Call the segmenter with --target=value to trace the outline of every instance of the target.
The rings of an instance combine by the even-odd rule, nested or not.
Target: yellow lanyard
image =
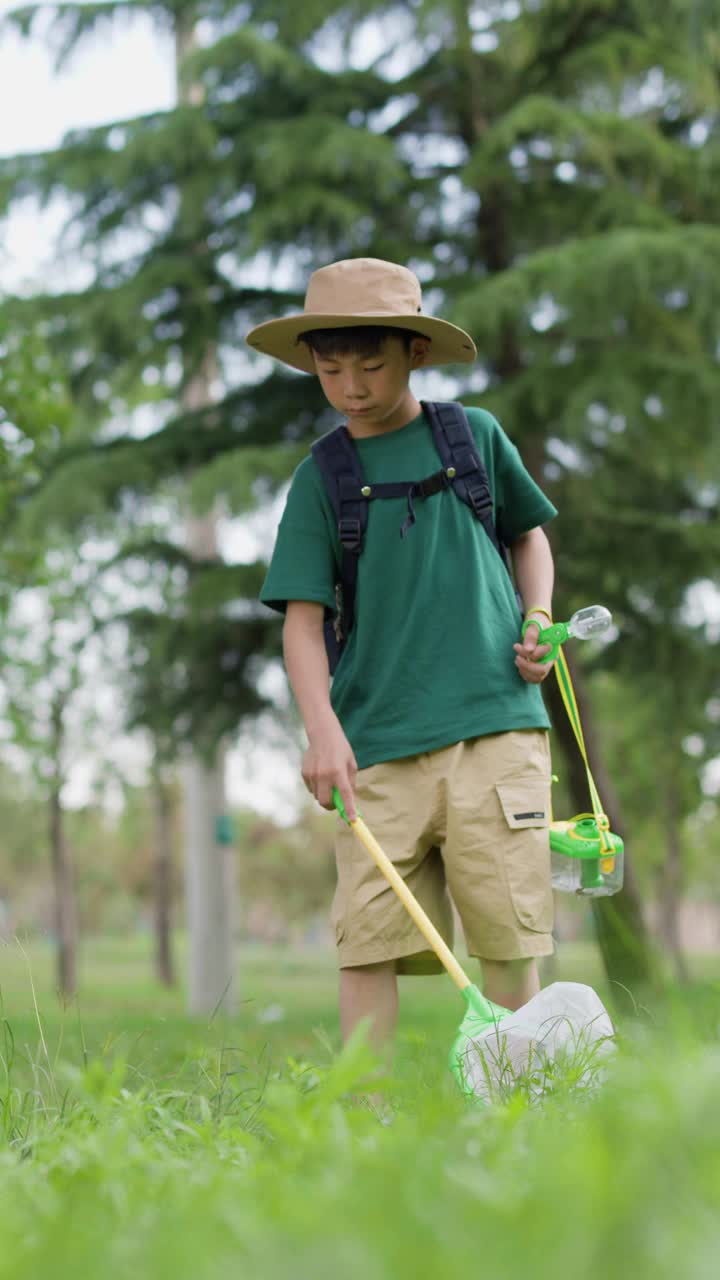
[[[603,809],[600,799],[589,765],[580,718],[570,674],[562,648],[560,648],[555,663],[555,670],[563,701],[585,765],[594,817],[597,825],[602,853],[613,855],[614,849],[608,837],[609,827],[609,820]]]

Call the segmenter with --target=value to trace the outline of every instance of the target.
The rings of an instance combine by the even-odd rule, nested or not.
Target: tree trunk
[[[172,898],[173,876],[172,835],[172,810],[169,788],[162,776],[160,769],[156,768],[153,773],[153,787],[155,814],[154,873],[155,960],[157,977],[164,986],[169,987],[176,985],[175,969],[172,952]]]
[[[185,852],[186,886],[189,938],[189,975],[190,1011],[195,1014],[210,1014],[219,1006],[229,1012],[234,1006],[232,898],[232,870],[228,848],[218,842],[219,822],[226,812],[225,781],[225,754],[223,746],[219,745],[210,764],[198,754],[187,757],[182,771],[185,791]],[[189,514],[186,521],[187,545],[191,555],[206,560],[217,556],[215,515],[199,518]],[[186,389],[183,401],[185,407],[198,408],[202,395],[209,392],[208,360]]]
[[[219,1007],[230,1012],[234,1006],[232,904],[232,867],[227,845],[218,842],[219,821],[225,813],[225,758],[223,746],[219,746],[214,759],[209,765],[198,756],[187,757],[183,770],[185,797],[185,858],[189,945],[189,1007],[193,1014],[209,1014]],[[181,104],[198,105],[204,100],[203,85],[189,81],[181,74],[184,61],[197,46],[192,14],[185,12],[176,19],[176,77],[178,100]],[[210,345],[194,374],[185,379],[182,395],[182,408],[192,411],[205,407],[212,402],[212,385],[218,374],[216,351]],[[212,511],[202,516],[186,515],[186,544],[191,556],[205,560],[218,558],[216,514]]]
[[[624,889],[616,895],[591,900],[597,936],[608,979],[617,986],[615,993],[656,984],[657,968],[643,914],[632,862],[632,850],[626,851]],[[586,770],[555,677],[550,677],[544,685],[551,712],[554,732],[562,746],[574,812],[588,812],[590,805]],[[613,832],[625,839],[623,822],[615,792],[601,758],[582,676],[574,664],[571,654],[566,653],[575,692],[589,764]]]
[[[67,999],[75,994],[77,983],[76,961],[77,949],[77,916],[72,868],[65,837],[59,785],[55,784],[52,789],[49,802],[51,855],[54,896],[54,917],[56,941],[56,967],[58,991]]]
[[[224,783],[223,754],[221,750],[215,762],[207,768],[200,758],[189,759],[184,766],[186,807],[186,877],[189,932],[189,995],[190,1011],[195,1014],[213,1013],[218,1007],[230,1012],[235,1006],[235,991],[233,957],[233,902],[234,894],[232,849],[225,841],[218,821],[224,811]]]

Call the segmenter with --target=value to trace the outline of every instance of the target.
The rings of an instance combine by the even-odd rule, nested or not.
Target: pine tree
[[[54,358],[37,328],[19,332],[3,327],[0,331],[0,536],[0,605],[5,606],[14,574],[28,573],[37,549],[29,545],[11,545],[8,535],[13,513],[22,495],[40,479],[68,431],[70,422],[70,404],[62,364]]]

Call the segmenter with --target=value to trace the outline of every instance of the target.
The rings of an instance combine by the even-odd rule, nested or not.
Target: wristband
[[[528,619],[531,614],[539,613],[545,615],[549,623],[553,621],[551,612],[543,606],[533,606],[533,607],[525,611],[525,618]]]

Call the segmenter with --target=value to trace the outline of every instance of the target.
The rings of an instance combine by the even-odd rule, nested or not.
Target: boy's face
[[[420,407],[408,385],[410,372],[424,363],[430,345],[428,340],[414,337],[408,351],[402,338],[396,335],[389,335],[384,341],[381,351],[373,356],[346,354],[331,356],[314,355],[317,374],[327,400],[340,414],[346,417],[352,434],[358,436],[374,435],[403,426],[420,412]]]

